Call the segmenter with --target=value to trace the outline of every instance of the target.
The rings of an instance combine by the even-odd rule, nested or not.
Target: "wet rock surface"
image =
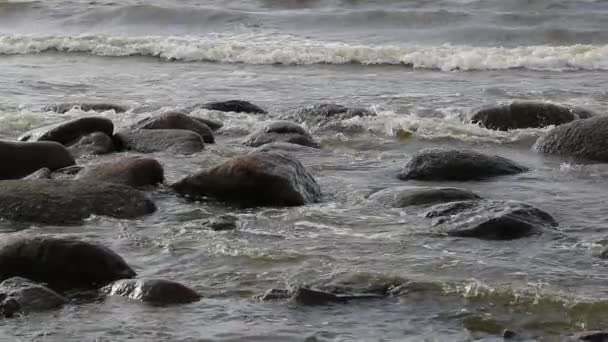
[[[237,228],[238,218],[234,216],[230,215],[222,215],[222,216],[211,218],[206,221],[206,226],[215,231],[223,231],[234,230]]]
[[[95,132],[84,136],[74,143],[69,146],[68,149],[75,158],[79,158],[85,156],[91,156],[107,154],[113,152],[114,152],[114,143],[111,137],[104,133],[100,132]]]
[[[307,122],[315,126],[329,126],[343,120],[351,119],[355,117],[362,117],[375,116],[376,114],[364,108],[351,108],[336,104],[326,103],[320,103],[296,109],[289,113],[286,118],[292,119],[299,123]]]
[[[103,117],[82,117],[79,118],[39,128],[26,133],[20,136],[17,140],[24,141],[54,141],[66,145],[70,145],[77,142],[81,138],[92,133],[99,132],[103,133],[109,136],[113,135],[114,126],[111,120]]]
[[[198,120],[180,112],[168,112],[150,117],[140,121],[131,128],[132,130],[145,129],[167,129],[188,130],[196,133],[200,135],[205,143],[214,143],[215,140],[212,129],[202,120]]]
[[[403,187],[391,188],[380,191],[371,195],[370,199],[377,201],[382,204],[390,207],[401,208],[410,206],[427,205],[457,201],[481,199],[478,195],[468,190],[453,188],[429,187],[413,187],[405,186]]]
[[[188,130],[164,129],[157,129],[153,130],[145,129],[139,130],[125,130],[118,133],[114,136],[114,141],[117,149],[134,151],[143,153],[166,152],[187,155],[199,152],[204,149],[204,143],[202,137],[198,134]]]
[[[225,112],[249,113],[258,114],[267,114],[266,110],[252,103],[246,101],[238,100],[231,100],[227,101],[210,102],[198,106],[197,107],[209,110],[213,110]]]
[[[13,277],[0,282],[0,313],[6,317],[11,317],[17,314],[25,315],[29,313],[56,309],[68,303],[68,299],[54,291],[40,284],[35,283],[27,279],[19,277]]]
[[[535,150],[544,154],[556,155],[583,160],[602,162],[608,162],[608,117],[602,116],[576,121],[556,127],[538,139],[534,147]]]
[[[182,284],[173,281],[162,279],[122,279],[106,286],[101,290],[105,293],[111,296],[121,296],[140,301],[156,304],[183,304],[195,302],[201,300],[201,295],[194,290]]]
[[[164,182],[164,171],[162,165],[156,160],[151,158],[137,157],[122,157],[116,159],[87,166],[77,174],[76,179],[83,181],[88,181],[92,182],[99,181],[121,184],[136,187],[141,187],[149,185],[155,185]]]
[[[253,133],[244,141],[243,145],[254,147],[258,147],[267,144],[279,142],[288,143],[317,148],[319,145],[306,130],[299,125],[295,123],[287,121],[275,121]]]
[[[46,168],[54,170],[73,165],[75,164],[75,160],[67,149],[59,143],[53,142],[14,142],[0,141],[0,163],[3,167],[0,167],[0,179],[16,179],[25,177],[42,168]]]

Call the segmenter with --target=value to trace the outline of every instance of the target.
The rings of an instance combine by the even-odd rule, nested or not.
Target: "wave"
[[[436,69],[445,71],[460,70],[496,70],[520,68],[534,70],[608,70],[608,45],[534,46],[518,47],[514,48],[458,46],[447,45],[406,47],[393,45],[356,45],[337,42],[322,42],[297,38],[292,36],[264,35],[209,35],[205,37],[173,37],[151,36],[134,37],[95,35],[61,36],[0,35],[0,55],[34,54],[48,52],[83,53],[100,56],[146,56],[175,61],[196,61],[230,63],[299,65],[324,64],[401,65],[417,69]]]

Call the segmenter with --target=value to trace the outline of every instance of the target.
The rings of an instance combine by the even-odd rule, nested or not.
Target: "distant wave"
[[[172,37],[152,36],[134,37],[89,35],[71,36],[0,35],[0,55],[32,54],[48,52],[83,53],[100,56],[147,56],[176,61],[199,61],[225,63],[300,65],[323,64],[400,65],[418,69],[459,70],[495,70],[521,68],[533,70],[608,70],[608,45],[534,46],[518,47],[514,48],[458,46],[449,45],[408,47],[389,45],[357,45],[334,42],[325,42],[302,39],[290,36],[266,35],[262,36],[246,35],[211,35],[204,37]]]

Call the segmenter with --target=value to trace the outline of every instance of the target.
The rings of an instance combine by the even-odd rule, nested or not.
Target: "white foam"
[[[0,54],[29,54],[54,51],[87,53],[102,56],[150,56],[168,60],[195,61],[206,61],[228,63],[267,64],[321,64],[406,65],[415,68],[448,70],[490,70],[520,68],[535,70],[608,70],[608,45],[532,46],[510,48],[498,47],[481,47],[445,45],[435,46],[358,45],[335,42],[323,42],[286,35],[254,35],[248,34],[230,35],[212,34],[202,37],[180,37],[146,36],[136,37],[91,35],[69,36],[9,35],[0,35]]]

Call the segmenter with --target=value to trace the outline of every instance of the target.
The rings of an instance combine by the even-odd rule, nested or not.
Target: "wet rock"
[[[331,293],[311,289],[303,288],[297,288],[293,293],[292,297],[292,301],[298,304],[303,305],[313,306],[320,305],[325,305],[333,303],[342,303],[347,301],[343,298]]]
[[[198,107],[200,108],[225,112],[249,113],[258,114],[266,114],[267,112],[263,109],[256,105],[246,101],[238,100],[231,100],[227,101],[213,102],[206,103]]]
[[[12,180],[0,181],[0,219],[18,222],[56,225],[77,224],[94,214],[126,219],[136,218],[154,212],[156,208],[154,204],[144,193],[123,185],[101,182],[39,179],[41,180]]]
[[[83,117],[43,127],[28,132],[19,137],[18,140],[23,141],[54,141],[66,145],[70,145],[77,142],[80,138],[95,132],[101,132],[109,136],[113,135],[114,126],[111,120],[101,117]]]
[[[461,237],[471,237],[490,240],[510,240],[541,233],[544,229],[556,227],[558,224],[551,215],[526,203],[511,201],[485,200],[469,200],[436,205],[430,208],[425,217],[433,219],[433,230],[437,233]]]
[[[587,331],[589,332],[585,332],[579,333],[571,337],[568,341],[575,342],[583,342],[581,341],[590,342],[608,342],[608,332],[600,331]]]
[[[478,180],[503,175],[512,175],[528,171],[528,168],[502,157],[482,154],[474,151],[466,150],[426,149],[414,155],[404,167],[398,177],[402,180],[452,181],[461,181]]]
[[[24,179],[28,180],[41,179],[51,179],[52,175],[52,171],[50,169],[46,168],[42,168],[38,170],[23,178]]]
[[[100,132],[96,132],[88,135],[84,136],[79,140],[68,147],[68,149],[74,157],[79,158],[84,156],[101,155],[110,153],[114,151],[114,144],[112,138],[104,133]]]
[[[288,114],[287,117],[299,123],[307,123],[312,126],[321,127],[333,128],[342,130],[340,122],[344,120],[351,119],[355,117],[360,117],[375,116],[376,114],[366,109],[360,108],[350,108],[335,104],[322,103],[308,106],[297,109]],[[361,127],[355,127],[355,130],[359,130]]]
[[[247,146],[256,147],[271,143],[280,142],[300,145],[318,148],[319,144],[315,142],[311,135],[300,126],[292,122],[286,121],[276,121],[251,134],[243,144]]]
[[[137,157],[123,157],[117,159],[88,166],[76,175],[76,179],[93,182],[100,181],[126,185],[136,187],[140,187],[150,185],[155,185],[163,182],[164,178],[164,171],[162,166],[156,159]]]
[[[591,112],[581,109],[568,107],[549,103],[535,102],[514,102],[514,103],[483,108],[472,115],[471,122],[478,123],[484,127],[495,130],[500,130],[504,131],[512,129],[533,128],[539,128],[554,125],[560,125],[578,119],[591,117]]]
[[[164,129],[148,130],[150,129],[143,129],[141,130],[127,130],[117,133],[114,137],[115,146],[120,150],[129,150],[143,153],[166,152],[186,155],[201,152],[204,148],[204,143],[202,137],[198,134],[188,130]]]
[[[212,131],[216,131],[223,127],[223,123],[220,122],[215,120],[193,116],[190,116],[191,118],[204,124],[208,126]]]
[[[147,118],[139,122],[132,127],[132,130],[143,129],[171,129],[188,130],[196,133],[200,135],[205,143],[213,143],[215,142],[213,133],[211,128],[201,121],[179,112],[167,112]]]
[[[114,104],[102,103],[62,103],[58,104],[55,104],[43,107],[43,111],[50,111],[60,113],[62,114],[76,108],[86,112],[90,111],[103,112],[112,110],[117,113],[121,113],[127,111],[126,107]]]
[[[202,298],[196,291],[186,286],[176,282],[163,279],[123,279],[115,282],[104,287],[102,291],[111,296],[121,296],[140,301],[157,304],[184,304],[198,301]]]
[[[193,197],[212,197],[229,203],[247,207],[262,206],[296,206],[319,202],[321,198],[320,187],[312,176],[297,159],[284,152],[260,152],[234,158],[214,167],[199,172],[187,177],[171,186],[182,195]]]
[[[450,202],[457,201],[481,199],[478,195],[470,191],[462,189],[454,188],[424,187],[401,187],[386,189],[370,195],[370,199],[377,201],[389,207],[401,208],[410,206],[427,205]]]
[[[305,152],[312,152],[316,153],[319,151],[317,147],[310,147],[291,143],[281,142],[275,142],[271,143],[265,144],[257,148],[250,153],[281,151],[290,153]]]
[[[119,255],[104,246],[68,238],[37,237],[6,238],[0,247],[0,280],[4,280],[14,277],[23,277],[35,282],[44,283],[52,289],[59,292],[75,289],[97,289],[119,279],[133,278],[136,274]]]
[[[506,339],[511,339],[516,337],[518,335],[513,331],[508,329],[504,329],[502,335],[503,338]]]
[[[3,281],[0,285],[0,312],[6,317],[11,317],[15,314],[27,314],[32,312],[36,312],[56,309],[69,302],[65,297],[46,287],[35,283],[27,279],[19,277],[13,277]]]
[[[68,150],[60,144],[55,142],[14,142],[0,141],[0,179],[16,179],[24,177],[42,168],[46,168],[53,170],[76,164],[74,159]]]
[[[282,300],[288,299],[291,298],[292,294],[291,290],[285,289],[270,289],[261,294],[254,297],[255,298],[261,301]]]
[[[573,122],[556,127],[538,139],[534,147],[535,150],[541,153],[599,162],[608,162],[608,117],[602,116],[581,120],[577,120]]]
[[[237,227],[238,218],[234,216],[228,215],[223,215],[218,217],[209,219],[206,224],[210,228],[215,231],[220,231],[235,230]]]

